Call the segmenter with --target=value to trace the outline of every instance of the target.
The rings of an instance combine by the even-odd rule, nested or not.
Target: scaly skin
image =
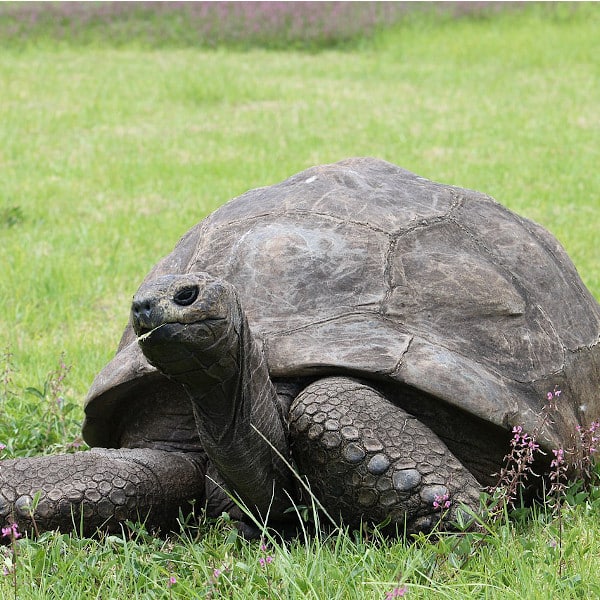
[[[0,522],[4,525],[16,522],[22,531],[32,532],[59,529],[64,532],[75,530],[87,535],[93,534],[98,528],[107,531],[118,531],[125,520],[145,522],[149,528],[160,527],[167,530],[175,525],[180,507],[184,514],[191,510],[190,500],[195,500],[199,507],[204,507],[206,458],[203,454],[171,452],[140,448],[136,449],[97,449],[73,454],[6,460],[0,462]],[[32,502],[39,492],[38,501],[32,514]]]
[[[216,513],[231,507],[230,501],[210,480],[215,468],[229,490],[260,518],[269,517],[271,523],[283,522],[292,499],[298,500],[296,479],[284,460],[293,455],[299,470],[330,514],[354,526],[362,520],[378,523],[389,519],[392,527],[404,532],[429,531],[440,519],[433,502],[447,495],[452,507],[445,513],[453,518],[461,503],[477,509],[479,484],[430,429],[380,394],[366,382],[344,377],[328,377],[309,384],[295,399],[289,413],[289,431],[261,349],[254,342],[236,292],[232,285],[202,274],[162,276],[141,287],[132,304],[132,320],[141,347],[148,360],[170,378],[183,385],[191,400],[203,452],[179,452],[148,448],[100,449],[69,455],[2,461],[0,465],[0,519],[4,523],[17,522],[22,528],[44,530],[58,528],[63,531],[79,529],[86,535],[99,529],[118,530],[123,520],[141,520],[164,529],[174,526],[180,508],[187,510],[192,500]],[[31,516],[32,500],[39,491],[39,501]]]
[[[390,402],[365,382],[343,377],[320,379],[306,388],[295,400],[290,411],[290,430],[294,456],[300,470],[308,479],[312,491],[334,518],[340,516],[346,524],[358,525],[361,520],[378,524],[390,519],[390,529],[408,533],[427,531],[437,525],[441,516],[447,519],[454,519],[461,505],[477,509],[480,486],[473,476],[451,453],[439,438],[416,418]],[[443,509],[447,498],[450,504],[449,510]],[[441,510],[433,505],[437,498]]]

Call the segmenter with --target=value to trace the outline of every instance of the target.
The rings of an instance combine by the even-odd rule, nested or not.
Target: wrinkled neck
[[[257,401],[257,383],[268,392],[272,386],[262,354],[251,334],[245,317],[240,314],[239,318],[231,319],[226,330],[212,346],[201,353],[202,368],[189,373],[181,380],[192,402],[198,428],[203,439],[210,438],[219,444],[233,436],[234,429],[250,425],[253,404]]]
[[[201,443],[207,454],[222,476],[231,491],[236,493],[250,510],[256,511],[263,517],[269,512],[274,520],[284,520],[294,492],[294,485],[291,471],[285,461],[289,454],[286,420],[281,413],[275,389],[270,379],[264,354],[252,336],[245,317],[242,317],[230,344],[218,365],[217,371],[223,370],[228,375],[217,382],[202,376],[196,384],[185,386],[191,398]]]

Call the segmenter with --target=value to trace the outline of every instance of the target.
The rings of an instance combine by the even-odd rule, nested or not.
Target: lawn
[[[0,346],[4,349],[0,441],[7,445],[5,457],[68,449],[77,436],[84,396],[94,376],[112,356],[128,316],[129,301],[146,272],[194,224],[225,201],[251,188],[272,184],[311,165],[362,155],[378,156],[431,179],[480,190],[551,230],[567,249],[588,288],[600,299],[600,264],[597,239],[600,228],[600,63],[596,52],[600,33],[600,5],[539,5],[490,15],[412,14],[362,40],[287,50],[276,44],[196,46],[185,35],[151,39],[140,35],[116,41],[95,24],[90,38],[22,30],[17,40],[0,27],[0,146]],[[235,540],[227,522],[199,537],[153,540],[142,534],[91,541],[53,534],[19,546],[17,577],[18,598],[185,598],[189,597],[382,598],[396,586],[407,588],[406,598],[571,598],[600,595],[598,502],[589,499],[566,512],[563,569],[552,544],[556,523],[543,514],[492,530],[486,541],[452,550],[452,542],[406,544],[338,533],[291,545],[269,544],[273,562],[262,568],[260,546]],[[64,360],[68,373],[58,391],[44,390],[45,380]],[[0,582],[0,597],[12,597],[14,583],[10,575]]]

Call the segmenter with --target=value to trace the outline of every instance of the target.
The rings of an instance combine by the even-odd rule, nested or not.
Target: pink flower
[[[268,564],[272,563],[274,559],[271,555],[267,555],[267,556],[259,558],[259,563],[261,567],[264,567]],[[266,543],[263,541],[261,541],[260,550],[265,553],[266,553],[268,549]]]
[[[433,503],[433,507],[437,510],[446,509],[450,508],[451,504],[448,493],[441,495],[435,495]]]
[[[222,573],[222,570],[217,568],[213,569],[213,577],[216,579],[218,579]]]
[[[391,600],[394,598],[400,597],[404,596],[407,592],[407,588],[404,586],[400,587],[396,587],[391,591],[386,593],[385,600]]]
[[[561,448],[557,449],[553,449],[552,451],[555,457],[552,461],[550,466],[555,468],[563,464],[564,462],[564,450]]]
[[[548,392],[547,395],[547,399],[548,401],[552,401],[554,398],[558,398],[561,394],[561,390],[556,387],[555,387],[553,392]]]
[[[19,532],[17,523],[15,522],[8,526],[2,528],[1,533],[2,537],[13,539],[16,540],[23,536]]]
[[[5,450],[7,446],[3,443],[0,443],[0,451],[1,451]]]
[[[171,575],[168,582],[168,587],[171,587],[177,583],[177,580],[175,576]]]
[[[266,567],[267,564],[271,564],[273,561],[273,557],[269,555],[268,556],[259,558],[259,563],[261,567]]]

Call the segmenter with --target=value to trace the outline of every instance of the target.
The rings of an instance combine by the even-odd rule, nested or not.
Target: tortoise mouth
[[[223,354],[223,341],[227,342],[228,336],[223,334],[227,331],[227,320],[222,318],[203,319],[189,323],[173,322],[166,322],[138,335],[137,343],[149,364],[155,367],[166,376],[180,383],[188,384],[208,370],[209,366],[221,359]]]
[[[145,342],[151,337],[153,333],[171,324],[164,323],[155,327],[151,327],[139,326],[138,329],[137,336],[138,342]]]
[[[137,338],[138,342],[141,346],[165,343],[173,344],[179,341],[189,343],[197,339],[199,343],[207,337],[212,337],[212,330],[226,319],[222,318],[208,318],[188,323],[176,322],[165,322],[154,327],[142,326],[138,328]]]

